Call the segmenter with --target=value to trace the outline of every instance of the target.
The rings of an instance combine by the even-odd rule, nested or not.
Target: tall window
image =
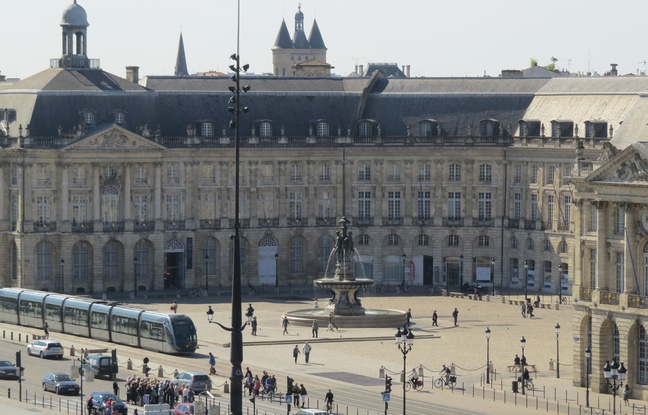
[[[86,171],[84,166],[74,166],[72,170],[72,182],[74,186],[84,186],[86,183]]]
[[[623,234],[625,229],[625,208],[623,207],[618,207],[614,212],[615,216],[614,229],[615,234]]]
[[[371,192],[367,191],[359,191],[358,194],[358,217],[361,219],[369,219],[371,216]]]
[[[137,259],[135,263],[135,274],[138,279],[145,279],[151,277],[151,251],[149,243],[145,239],[140,239],[135,246],[135,255]]]
[[[134,218],[137,223],[141,223],[148,220],[148,196],[146,195],[137,194],[133,196],[134,202]]]
[[[547,184],[554,184],[555,176],[555,166],[549,166],[547,173]]]
[[[616,287],[615,291],[618,293],[623,293],[624,289],[624,278],[625,274],[624,259],[624,254],[621,250],[616,253]]]
[[[179,166],[175,164],[169,164],[166,168],[166,181],[168,185],[176,185],[180,184],[180,173]]]
[[[401,191],[389,191],[388,194],[388,217],[390,220],[401,219]]]
[[[639,349],[638,347],[639,355],[639,366],[637,383],[643,385],[648,384],[648,336],[646,332],[645,328],[642,324],[639,329]]]
[[[490,221],[492,213],[492,194],[489,192],[478,192],[478,221]]]
[[[202,182],[206,184],[211,184],[215,183],[216,179],[216,166],[212,163],[206,163],[208,164],[203,164],[202,169]]]
[[[553,221],[554,209],[554,196],[552,195],[548,195],[547,198],[547,221],[550,225]]]
[[[537,183],[538,179],[538,167],[537,165],[533,165],[532,167],[531,165],[531,178],[530,182],[533,183]]]
[[[115,240],[111,240],[104,245],[103,254],[103,261],[104,265],[103,270],[104,278],[108,280],[113,280],[117,281],[120,277],[119,266],[120,260],[119,262],[120,244]]]
[[[388,246],[398,246],[400,243],[400,238],[395,234],[391,234],[389,235],[388,236],[388,240],[387,242]]]
[[[296,235],[291,239],[290,250],[290,271],[293,273],[299,273],[304,272],[304,241],[302,236]]]
[[[514,236],[513,235],[510,239],[510,248],[513,249],[517,249],[518,247],[518,241],[516,237]]]
[[[461,181],[461,165],[459,164],[453,163],[448,166],[449,170],[448,171],[448,181]]]
[[[590,249],[590,262],[589,266],[590,270],[590,287],[591,289],[595,289],[597,285],[596,283],[597,279],[596,257],[597,254],[596,249]]]
[[[318,208],[318,216],[322,218],[330,218],[334,217],[333,212],[333,193],[330,191],[323,191],[319,193]]]
[[[319,271],[323,272],[327,271],[329,260],[333,247],[333,238],[329,235],[322,235],[319,239]]]
[[[41,196],[36,196],[36,200],[35,209],[36,207],[35,217],[36,223],[41,226],[45,226],[49,225],[50,221],[51,207],[51,196]]]
[[[208,122],[203,122],[201,128],[201,133],[202,137],[212,137],[214,136],[214,132],[212,123]]]
[[[571,196],[564,196],[564,223],[568,225],[571,221]]]
[[[90,258],[90,254],[89,243],[84,241],[79,241],[74,245],[73,250],[73,278],[76,280],[88,280],[90,276],[90,266],[89,262]]]
[[[175,221],[180,219],[180,194],[165,194],[165,206],[166,220],[171,221]]]
[[[327,183],[331,181],[331,164],[329,163],[323,163],[321,166],[320,174],[320,178],[319,178],[321,182],[327,182]]]
[[[429,236],[424,234],[420,234],[418,237],[418,246],[429,246]]]
[[[431,179],[431,164],[427,163],[423,163],[419,165],[419,176],[418,178],[419,182],[422,181],[430,181]]]
[[[325,122],[321,121],[317,123],[317,136],[320,137],[328,137],[329,135],[329,126],[328,122]]]
[[[521,219],[522,205],[522,194],[520,193],[514,193],[514,211],[513,213],[514,219],[519,221]]]
[[[370,181],[371,179],[371,166],[369,162],[363,162],[359,164],[358,171],[358,180],[361,181]]]
[[[437,135],[436,127],[434,122],[429,121],[424,121],[419,124],[420,126],[420,135],[423,137],[432,137]]]
[[[461,192],[448,192],[448,220],[459,220],[461,217]]]
[[[424,220],[429,220],[431,216],[431,192],[427,191],[418,191],[418,218]]]
[[[515,165],[514,170],[514,181],[513,179],[514,184],[520,184],[522,179],[522,166],[520,165]]]
[[[597,230],[598,210],[597,206],[593,204],[590,207],[589,227],[589,231],[592,232],[598,231]]]
[[[291,176],[290,178],[292,182],[301,182],[303,179],[302,164],[300,163],[293,163],[291,166]]]
[[[134,184],[137,186],[144,186],[148,184],[148,169],[146,165],[139,165],[135,167],[134,178]]]
[[[12,165],[11,169],[10,178],[10,185],[12,186],[16,186],[18,185],[18,181],[20,169],[18,165]]]
[[[73,195],[71,200],[72,208],[72,223],[77,224],[82,223],[87,221],[87,199],[86,195]]]
[[[362,137],[372,137],[372,124],[368,122],[361,122],[359,126],[359,136]]]
[[[207,237],[205,241],[205,245],[203,247],[203,259],[206,265],[205,276],[216,275],[217,255],[217,240],[213,237]]]
[[[297,192],[289,192],[289,218],[293,220],[302,220],[302,194]]]
[[[209,192],[201,193],[201,218],[205,220],[215,219],[217,217],[216,212],[217,203],[216,198],[216,194]]]
[[[486,247],[490,246],[490,240],[489,236],[485,235],[479,235],[478,240],[478,246],[481,247]]]
[[[48,241],[41,241],[36,245],[37,263],[37,280],[40,281],[51,280],[53,272],[53,260],[52,256],[53,252],[52,243]]]
[[[458,247],[459,245],[459,236],[453,234],[448,236],[448,246],[451,247]]]
[[[537,221],[539,216],[538,205],[538,195],[536,194],[531,194],[530,218],[533,221]]]
[[[479,181],[482,182],[491,182],[492,180],[492,166],[489,164],[480,164],[479,167]]]
[[[272,126],[270,122],[263,122],[261,123],[260,124],[260,137],[265,137],[263,138],[272,137]]]
[[[400,165],[398,162],[392,162],[388,164],[387,169],[387,180],[392,181],[400,181],[401,178]]]

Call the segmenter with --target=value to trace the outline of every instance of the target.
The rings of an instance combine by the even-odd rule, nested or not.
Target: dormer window
[[[321,121],[317,122],[317,136],[320,137],[329,137],[329,126],[328,122],[324,121]]]
[[[368,121],[362,121],[361,123],[360,121],[358,128],[358,132],[359,136],[365,138],[374,136],[373,135],[373,123]]]
[[[116,111],[114,114],[114,120],[115,124],[121,125],[125,124],[125,113],[122,111]]]
[[[201,136],[204,137],[213,137],[214,135],[213,124],[210,122],[203,122],[201,126]]]
[[[608,138],[608,123],[604,121],[585,121],[586,135],[587,138]]]
[[[541,122],[537,120],[519,120],[519,131],[520,129],[519,135],[522,137],[541,137]]]
[[[96,118],[94,112],[88,110],[84,112],[83,113],[83,120],[86,125],[93,125],[95,124],[95,120]]]
[[[499,128],[500,130],[500,121],[493,119],[486,119],[480,121],[480,135],[483,137],[495,137],[500,135]]]
[[[570,138],[574,136],[574,125],[573,121],[565,120],[551,120],[552,129],[552,133],[551,138]]]
[[[419,127],[421,137],[434,137],[438,135],[438,131],[439,125],[437,121],[433,120],[425,120],[420,122]]]
[[[265,121],[260,123],[259,127],[259,131],[260,137],[272,137],[272,125],[269,121]]]

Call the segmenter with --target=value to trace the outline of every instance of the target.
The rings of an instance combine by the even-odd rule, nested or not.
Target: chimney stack
[[[359,74],[360,76],[364,76],[364,67],[363,65],[359,65]]]
[[[617,68],[618,64],[612,63],[611,66],[610,76],[617,76],[618,74]]]
[[[406,65],[405,67],[406,69],[405,73],[408,78],[410,77],[410,65]]]
[[[139,81],[139,66],[127,66],[126,69],[126,79],[131,82],[136,83],[140,82]]]

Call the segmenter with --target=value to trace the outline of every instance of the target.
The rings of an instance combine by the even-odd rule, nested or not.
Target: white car
[[[31,356],[32,355],[38,356],[42,358],[51,357],[62,358],[64,353],[63,347],[59,341],[53,340],[39,340],[32,343],[27,346],[27,354]]]
[[[305,409],[301,409],[295,414],[298,415],[329,415],[325,410],[321,409],[313,409],[303,408]]]

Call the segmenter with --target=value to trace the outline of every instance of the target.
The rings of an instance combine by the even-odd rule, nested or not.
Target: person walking
[[[325,396],[325,402],[327,411],[330,412],[332,411],[333,407],[334,398],[334,394],[332,392],[330,388]]]
[[[293,350],[293,355],[295,364],[297,364],[297,360],[300,353],[300,351],[298,345],[295,345],[294,349]]]
[[[527,306],[525,303],[522,303],[521,306],[521,315],[525,318],[526,318],[526,314]]]
[[[209,354],[209,363],[210,367],[209,372],[210,375],[215,375],[216,373],[215,365],[216,363],[216,358],[210,351]]]
[[[255,336],[257,335],[257,326],[258,328],[257,318],[258,317],[254,316],[251,323],[251,330],[252,330],[251,334]]]
[[[411,327],[412,314],[411,309],[412,308],[408,308],[408,310],[406,314],[406,325],[407,327]]]
[[[49,327],[48,322],[45,322],[43,328],[46,340],[47,339],[49,339]]]
[[[113,386],[113,391],[115,396],[119,397],[119,386],[116,380],[113,383],[112,388]]]
[[[454,321],[454,326],[457,326],[458,315],[459,313],[457,308],[455,308],[452,314]]]
[[[294,407],[299,407],[300,405],[300,389],[297,383],[296,382],[293,386],[292,392],[293,398],[293,404],[296,406]]]
[[[175,314],[177,314],[178,306],[176,299],[172,302],[171,309],[174,313]]]
[[[282,321],[283,333],[281,334],[285,335],[290,333],[288,333],[288,328],[289,322],[286,315],[284,315]]]
[[[302,407],[303,409],[307,399],[307,391],[303,384],[300,384],[300,393],[301,409]]]
[[[312,323],[312,337],[314,338],[318,338],[318,334],[319,324],[317,320],[315,318]]]
[[[623,400],[626,406],[629,406],[629,401],[630,389],[627,383],[625,386],[625,387],[622,392]]]
[[[305,363],[308,364],[309,362],[309,356],[312,349],[312,347],[307,343],[309,342],[305,342],[303,349],[303,350],[305,357]]]
[[[437,326],[438,328],[438,317],[437,312],[435,309],[432,316],[432,326]]]
[[[333,331],[333,327],[334,328],[339,331],[339,329],[334,320],[335,320],[335,315],[333,311],[330,311],[328,319],[329,319],[328,330]]]

